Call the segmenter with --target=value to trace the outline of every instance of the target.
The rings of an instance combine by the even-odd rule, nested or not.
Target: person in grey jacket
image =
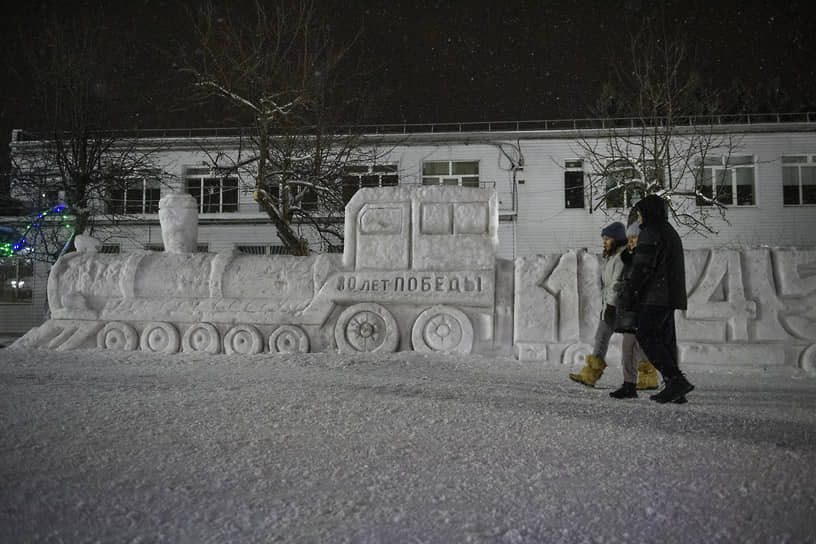
[[[601,273],[603,311],[595,335],[595,341],[592,354],[586,357],[586,366],[577,374],[569,374],[570,379],[593,388],[607,366],[605,360],[611,335],[613,331],[618,294],[615,290],[615,286],[623,269],[623,264],[619,257],[627,243],[626,228],[621,222],[614,222],[602,229],[603,253],[603,261]]]
[[[625,309],[638,311],[637,341],[651,362],[661,374],[665,383],[664,389],[649,398],[660,403],[676,402],[695,388],[679,370],[674,311],[687,309],[685,277],[684,251],[680,237],[674,228],[669,224],[666,203],[659,195],[650,194],[635,205],[641,227],[636,251],[633,256],[631,274],[620,297],[619,304]]]

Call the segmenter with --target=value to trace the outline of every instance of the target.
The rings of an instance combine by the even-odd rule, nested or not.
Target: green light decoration
[[[61,204],[39,214],[35,221],[27,225],[24,234],[14,243],[6,243],[0,244],[0,256],[9,257],[17,253],[24,253],[37,252],[49,262],[55,262],[58,257],[64,253],[75,234],[71,225],[66,222],[70,216],[61,212],[70,212],[65,205]],[[43,230],[49,231],[47,237]],[[48,222],[43,221],[48,217]],[[55,216],[48,214],[60,214]]]

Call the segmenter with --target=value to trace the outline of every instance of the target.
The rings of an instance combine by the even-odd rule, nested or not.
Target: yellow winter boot
[[[658,373],[655,367],[648,361],[643,361],[638,364],[638,380],[636,388],[639,390],[643,390],[658,389]]]
[[[575,381],[581,383],[590,387],[594,387],[596,382],[601,376],[607,365],[603,358],[592,355],[589,355],[585,357],[586,364],[581,370],[580,374],[569,374],[570,378]]]

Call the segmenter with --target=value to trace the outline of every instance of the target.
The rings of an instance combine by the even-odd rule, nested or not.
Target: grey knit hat
[[[639,236],[640,230],[640,225],[638,221],[634,221],[634,222],[630,224],[628,228],[626,229],[626,233],[627,237],[630,236]]]

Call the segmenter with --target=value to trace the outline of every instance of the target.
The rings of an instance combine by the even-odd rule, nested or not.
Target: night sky
[[[661,5],[656,15],[667,34],[685,35],[702,73],[718,80],[724,88],[740,80],[750,86],[757,82],[784,87],[792,106],[814,106],[814,57],[816,41],[813,13],[798,2],[726,2],[686,0],[675,2],[599,2],[562,0],[530,2],[437,2],[433,1],[389,2],[377,7],[362,8],[377,43],[386,45],[382,56],[398,97],[394,120],[449,121],[569,118],[585,116],[598,95],[600,85],[610,78],[612,64],[621,63],[622,49],[632,31],[644,21],[643,6]]]
[[[643,22],[648,9],[666,33],[685,35],[698,61],[698,70],[727,88],[737,82],[747,86],[764,85],[777,100],[770,107],[791,111],[816,110],[816,40],[812,2],[786,1],[723,2],[690,0],[661,2],[545,0],[524,2],[510,0],[449,2],[432,0],[322,0],[317,4],[331,11],[333,26],[341,40],[363,29],[357,50],[365,56],[383,90],[381,106],[368,121],[388,123],[521,120],[587,117],[603,82],[609,80],[612,66],[621,62],[621,50],[632,30]],[[184,91],[167,55],[185,35],[186,17],[179,1],[24,1],[6,7],[0,27],[5,74],[2,80],[4,101],[0,110],[0,128],[4,142],[11,127],[27,127],[31,112],[26,71],[20,60],[22,48],[37,46],[42,18],[50,13],[65,14],[79,10],[96,23],[110,26],[128,44],[129,70],[127,74],[88,74],[96,78],[126,77],[134,95],[121,100],[123,128],[189,127],[231,124],[232,119],[219,119],[219,109],[195,112],[175,111],[171,99]]]

